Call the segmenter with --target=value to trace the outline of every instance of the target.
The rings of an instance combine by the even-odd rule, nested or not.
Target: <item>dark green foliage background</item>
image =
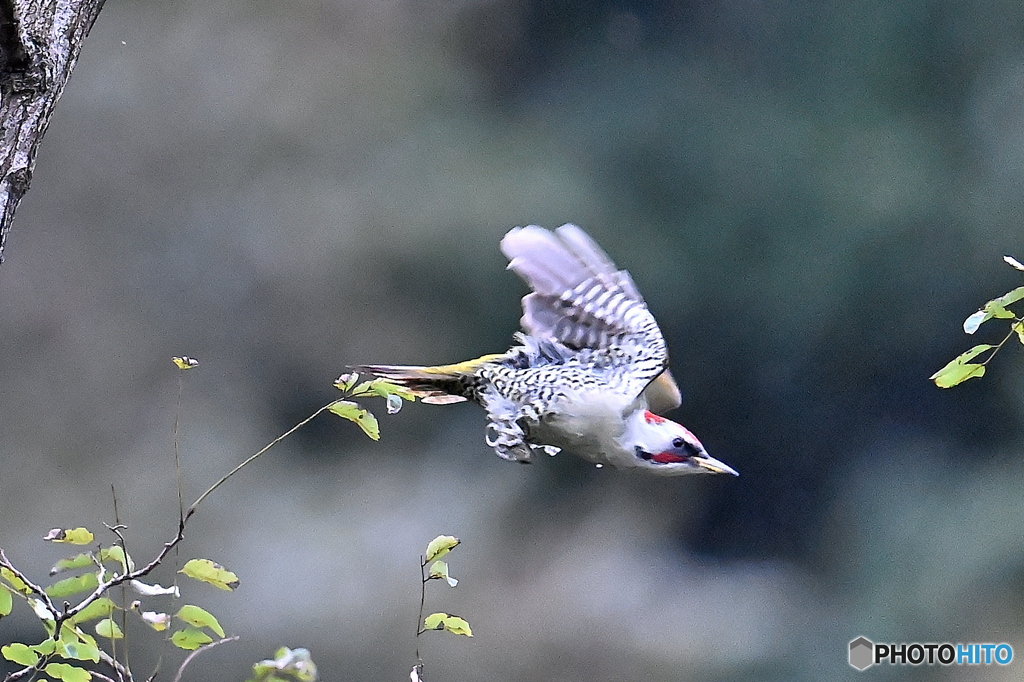
[[[169,356],[188,353],[203,364],[187,376],[181,444],[189,500],[237,462],[335,396],[330,382],[350,363],[448,363],[508,346],[524,287],[504,270],[497,240],[514,224],[579,222],[633,275],[664,328],[686,401],[675,416],[742,477],[659,480],[591,468],[566,456],[523,467],[501,462],[484,445],[480,410],[412,405],[382,420],[380,444],[327,414],[220,490],[195,517],[180,559],[207,556],[240,574],[239,591],[194,598],[244,639],[197,660],[194,678],[236,678],[280,645],[309,647],[325,679],[397,680],[413,663],[418,552],[437,533],[457,534],[464,542],[452,571],[461,584],[440,603],[472,622],[475,638],[440,637],[423,645],[427,680],[814,680],[847,678],[847,641],[1007,641],[1024,655],[1024,543],[1021,354],[1009,347],[982,380],[940,392],[926,378],[969,345],[959,326],[979,305],[1021,283],[1001,255],[1024,257],[1024,10],[1014,2],[332,2],[107,2],[50,128],[0,270],[0,543],[19,566],[42,574],[55,558],[38,538],[52,526],[100,525],[112,517],[108,488],[113,481],[137,559],[173,536],[177,510],[171,440],[177,377]],[[892,679],[953,679],[964,671],[897,669],[871,672]],[[29,638],[31,618],[0,623],[0,639]],[[976,669],[971,679],[995,679],[1007,670]],[[153,655],[139,632],[138,663]]]

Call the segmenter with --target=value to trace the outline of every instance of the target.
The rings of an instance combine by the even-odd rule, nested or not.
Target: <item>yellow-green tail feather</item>
[[[472,397],[473,375],[481,365],[503,357],[501,354],[490,354],[473,359],[448,365],[430,366],[376,365],[365,365],[352,367],[356,372],[372,374],[407,388],[424,402],[432,404],[446,404],[464,401]]]

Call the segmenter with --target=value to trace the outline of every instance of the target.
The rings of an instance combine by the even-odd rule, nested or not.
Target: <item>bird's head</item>
[[[724,463],[709,456],[700,441],[687,429],[678,423],[645,410],[638,410],[628,422],[627,439],[633,449],[637,460],[636,465],[657,474],[669,476],[702,473],[711,473],[739,475],[736,471]]]

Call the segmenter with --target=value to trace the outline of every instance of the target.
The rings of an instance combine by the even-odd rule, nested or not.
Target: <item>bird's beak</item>
[[[693,462],[698,466],[706,470],[706,473],[739,475],[738,472],[726,464],[706,454],[702,454],[692,458]]]

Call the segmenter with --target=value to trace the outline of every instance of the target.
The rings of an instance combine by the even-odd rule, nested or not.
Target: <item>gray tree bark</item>
[[[5,242],[16,210],[31,181],[37,151],[55,107],[74,68],[84,40],[91,29],[105,0],[0,0],[0,263],[3,262]]]

